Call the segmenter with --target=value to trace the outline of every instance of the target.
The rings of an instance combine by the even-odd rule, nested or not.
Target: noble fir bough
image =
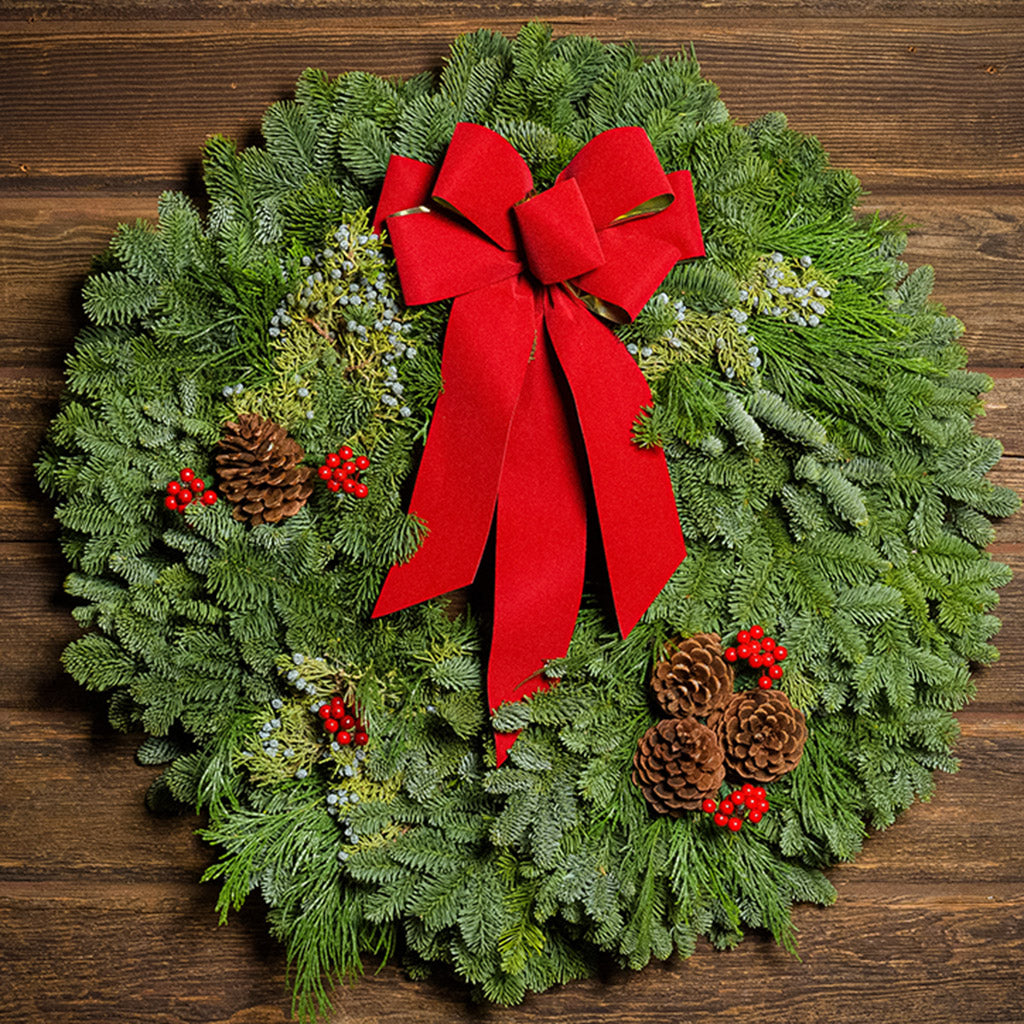
[[[442,71],[393,82],[362,72],[302,75],[294,100],[275,104],[263,118],[264,145],[243,150],[218,137],[206,146],[207,217],[180,193],[161,196],[157,224],[123,225],[84,287],[87,325],[68,359],[66,395],[37,468],[55,502],[77,621],[90,630],[66,648],[65,666],[85,687],[106,692],[116,727],[147,732],[138,760],[167,764],[148,801],[189,803],[207,814],[224,916],[258,887],[291,963],[297,1014],[325,1012],[330,978],[358,971],[363,954],[398,957],[415,977],[450,968],[483,998],[505,1004],[593,971],[602,954],[638,970],[652,958],[691,954],[699,936],[730,947],[749,929],[765,930],[792,949],[791,903],[835,898],[820,869],[855,856],[866,834],[933,789],[933,770],[954,770],[955,713],[971,696],[970,664],[993,660],[996,592],[1009,573],[985,553],[992,522],[1017,508],[1016,496],[984,479],[1001,446],[971,431],[988,378],[965,370],[959,323],[928,300],[932,271],[900,263],[905,236],[898,222],[852,215],[860,186],[777,113],[738,126],[689,55],[645,60],[633,50],[528,24],[513,41],[486,30],[458,38]],[[689,554],[628,639],[618,637],[595,568],[567,657],[548,667],[556,685],[489,718],[481,683],[481,610],[434,600],[374,621],[368,616],[388,567],[415,552],[426,525],[406,513],[407,492],[438,393],[446,303],[406,308],[388,250],[368,221],[391,152],[436,163],[460,120],[487,125],[513,143],[543,189],[587,140],[617,125],[643,126],[665,170],[690,169],[708,256],[678,264],[640,315],[618,333],[650,382],[654,401],[635,424],[636,444],[664,447]],[[788,649],[785,680],[743,672],[700,707],[667,719],[647,687],[662,652],[759,621]],[[166,487],[184,466],[213,487],[225,438],[241,424],[264,422],[291,454],[278,469],[236,443],[235,477],[298,490],[285,516],[233,517],[251,487],[170,509]],[[674,758],[664,737],[641,758],[639,741],[660,721],[666,737],[700,736],[713,781],[661,814],[632,780],[635,755],[659,771]],[[734,771],[758,772],[766,722],[787,731],[759,787]],[[494,768],[492,728],[523,730],[502,767]],[[673,695],[707,688],[681,679],[690,655],[670,669]],[[749,812],[726,829],[711,822],[725,802]],[[351,463],[351,487],[327,487]],[[734,673],[715,654],[714,679]]]

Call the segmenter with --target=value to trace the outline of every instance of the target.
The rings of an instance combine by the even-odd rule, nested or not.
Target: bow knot
[[[407,305],[453,298],[442,355],[442,387],[409,506],[429,528],[413,559],[390,570],[373,613],[376,617],[468,585],[475,577],[494,524],[495,547],[494,624],[487,671],[490,708],[545,687],[544,663],[566,655],[583,591],[589,497],[592,493],[619,629],[626,636],[686,555],[664,453],[632,445],[633,421],[652,400],[646,380],[617,337],[588,310],[621,322],[637,314],[675,263],[704,251],[688,172],[665,174],[645,132],[635,127],[608,130],[585,144],[548,190],[534,196],[530,169],[509,142],[484,126],[459,123],[440,168],[396,155],[390,159],[374,224],[387,223]],[[515,736],[497,734],[497,757],[500,764]]]
[[[513,208],[520,232],[525,260],[532,274],[544,285],[567,281],[597,268],[605,262],[604,252],[584,197],[575,178],[567,178],[535,196],[528,198]]]

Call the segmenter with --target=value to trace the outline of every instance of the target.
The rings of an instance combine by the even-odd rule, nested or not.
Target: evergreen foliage
[[[865,835],[932,790],[934,770],[954,770],[955,713],[972,695],[969,664],[993,660],[996,593],[1009,573],[985,554],[993,519],[1015,510],[1017,497],[985,480],[1001,446],[971,433],[987,377],[965,371],[959,324],[929,300],[931,268],[905,272],[899,223],[852,215],[860,186],[777,113],[737,126],[691,55],[645,60],[632,50],[527,24],[514,41],[486,30],[459,37],[441,74],[392,83],[365,73],[302,75],[294,100],[273,105],[263,121],[264,145],[241,151],[220,137],[206,146],[207,218],[179,193],[161,197],[158,225],[124,225],[85,286],[86,327],[68,361],[66,397],[37,468],[55,502],[79,622],[93,630],[66,648],[65,666],[85,686],[111,694],[110,718],[120,729],[145,729],[139,762],[168,765],[148,797],[154,808],[173,798],[208,811],[224,914],[259,889],[294,968],[295,1011],[305,1018],[327,1010],[327,978],[359,972],[363,954],[400,956],[418,976],[444,964],[486,999],[506,1004],[591,971],[607,952],[631,968],[693,948],[699,935],[724,948],[761,928],[792,950],[791,903],[835,898],[820,869],[856,854]],[[436,161],[460,118],[491,126],[513,142],[545,186],[588,138],[616,125],[643,125],[667,169],[692,169],[708,257],[677,266],[639,317],[619,333],[651,382],[655,403],[636,423],[637,443],[665,446],[690,555],[625,641],[608,617],[599,576],[591,580],[568,656],[549,668],[559,685],[497,713],[501,729],[524,729],[505,765],[495,770],[474,608],[453,617],[442,599],[371,622],[367,616],[390,563],[414,552],[422,527],[401,511],[438,389],[445,305],[405,311],[391,263],[366,225],[390,153]],[[739,835],[713,829],[698,812],[678,820],[654,817],[629,777],[635,743],[657,716],[645,692],[652,657],[668,637],[712,630],[725,635],[760,621],[788,646],[786,692],[807,717],[810,735],[800,766],[771,787],[772,813]],[[371,457],[364,503],[319,488],[297,516],[253,529],[233,521],[225,502],[176,514],[163,508],[163,486],[185,465],[212,482],[212,452],[225,422],[248,410],[279,417],[317,463],[343,443]],[[337,692],[359,706],[370,742],[359,755],[324,745],[315,709]]]

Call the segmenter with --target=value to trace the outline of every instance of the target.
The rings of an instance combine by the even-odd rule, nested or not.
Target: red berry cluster
[[[317,710],[324,729],[333,742],[343,746],[354,743],[358,746],[365,746],[369,739],[359,719],[350,714],[340,696],[334,696],[331,700],[323,703]]]
[[[702,810],[711,815],[716,826],[729,828],[732,832],[737,832],[743,827],[743,819],[740,815],[744,808],[747,812],[746,820],[752,824],[756,824],[770,807],[764,788],[747,783],[739,790],[735,791],[719,803],[709,797],[702,802]]]
[[[740,630],[737,635],[737,646],[727,648],[724,652],[724,658],[728,661],[746,660],[751,668],[764,670],[757,684],[763,689],[768,689],[784,675],[781,663],[787,657],[788,651],[784,646],[778,645],[772,637],[765,636],[763,626],[755,625],[746,630]]]
[[[184,513],[185,509],[195,500],[199,500],[203,505],[213,505],[219,498],[213,490],[207,490],[204,481],[196,477],[194,470],[187,467],[180,471],[180,480],[172,480],[168,482],[166,489],[165,505],[170,510]]]
[[[365,498],[369,492],[368,486],[359,480],[359,472],[370,467],[370,459],[365,455],[360,455],[354,458],[352,448],[343,445],[337,452],[328,454],[323,465],[319,467],[318,473],[331,491],[336,492],[340,490],[357,498]]]

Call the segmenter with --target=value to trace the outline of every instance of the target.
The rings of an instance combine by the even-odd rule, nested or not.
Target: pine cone
[[[633,782],[658,813],[679,817],[684,811],[697,809],[705,797],[719,789],[725,776],[723,751],[713,731],[692,717],[664,719],[654,724],[643,736],[634,755]]]
[[[792,705],[784,692],[776,690],[756,690],[736,692],[725,708],[714,713],[708,720],[708,725],[715,730],[725,752],[726,766],[740,777],[761,782],[771,782],[795,768],[801,758],[807,736],[805,715]]]
[[[248,412],[239,416],[238,422],[228,422],[215,459],[220,492],[234,507],[233,518],[256,526],[266,523],[276,523],[297,513],[305,504],[313,490],[313,468],[301,464],[305,454],[300,445],[280,425]]]
[[[715,633],[699,633],[689,638],[672,641],[665,646],[663,659],[655,664],[650,683],[658,701],[667,714],[674,717],[690,715],[702,717],[725,705],[733,691],[734,669],[721,655],[721,637]]]

